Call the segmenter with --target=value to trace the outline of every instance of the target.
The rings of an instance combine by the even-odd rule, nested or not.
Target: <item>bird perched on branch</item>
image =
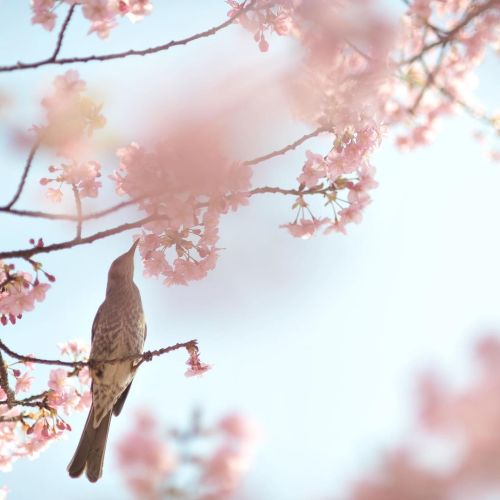
[[[116,416],[120,414],[127,396],[138,365],[138,360],[129,360],[110,363],[104,360],[120,359],[129,356],[142,354],[146,333],[146,327],[139,290],[133,281],[134,257],[138,239],[128,251],[116,259],[109,268],[106,296],[95,317],[92,328],[92,342],[89,360],[90,373],[92,380],[92,405],[76,451],[68,467],[70,477],[79,477],[86,469],[86,475],[91,482],[95,482],[101,477],[107,437],[112,413]]]

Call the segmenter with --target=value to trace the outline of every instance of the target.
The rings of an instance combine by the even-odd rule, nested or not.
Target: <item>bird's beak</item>
[[[139,242],[139,237],[133,244],[127,253],[134,256],[135,250]]]

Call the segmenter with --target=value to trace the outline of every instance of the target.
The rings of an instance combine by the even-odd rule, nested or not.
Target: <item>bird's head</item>
[[[117,258],[113,262],[110,267],[108,274],[108,285],[113,282],[117,282],[125,280],[132,280],[134,271],[134,258],[135,250],[138,244],[139,240],[138,238],[128,251]]]

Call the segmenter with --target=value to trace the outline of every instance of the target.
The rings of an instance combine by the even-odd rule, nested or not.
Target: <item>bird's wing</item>
[[[98,310],[93,321],[91,332],[91,339],[93,342],[95,332],[99,321],[100,312],[101,312],[102,305],[101,305]]]
[[[113,413],[116,417],[120,414],[125,402],[131,387],[132,383],[131,381],[130,383],[120,396],[113,408]]]

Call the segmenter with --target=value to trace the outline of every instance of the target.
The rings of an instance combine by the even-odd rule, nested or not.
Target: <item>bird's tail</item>
[[[107,439],[111,416],[111,411],[103,418],[100,424],[97,428],[93,428],[94,414],[93,407],[91,407],[88,417],[77,448],[73,457],[67,468],[70,476],[74,478],[80,476],[86,469],[86,475],[91,482],[95,482],[102,476],[103,463]]]

